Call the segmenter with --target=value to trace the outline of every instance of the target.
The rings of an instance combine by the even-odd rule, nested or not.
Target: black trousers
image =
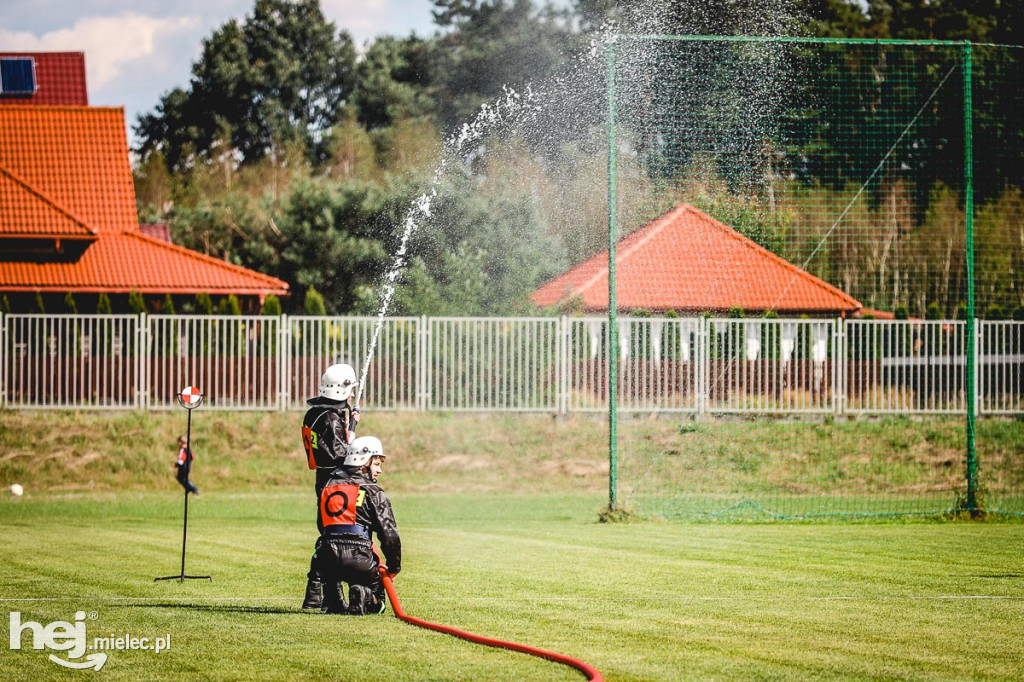
[[[324,584],[324,607],[329,611],[338,608],[339,584],[344,583],[369,587],[379,602],[384,602],[385,590],[378,571],[379,562],[369,541],[351,536],[334,536],[326,535],[321,538],[315,557],[314,567]]]
[[[189,492],[195,494],[198,490],[194,484],[189,480],[190,468],[189,466],[179,466],[177,468],[177,472],[176,476],[179,483]]]

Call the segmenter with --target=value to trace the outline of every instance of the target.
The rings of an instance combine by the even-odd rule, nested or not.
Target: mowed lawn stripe
[[[1024,621],[1024,581],[1020,555],[1024,525],[956,523],[778,524],[597,524],[595,496],[448,494],[395,495],[406,565],[396,584],[408,613],[421,618],[578,657],[598,667],[609,680],[746,679],[1019,679],[1024,652],[1019,634]],[[103,674],[116,679],[202,677],[211,679],[516,680],[578,680],[580,675],[564,666],[479,646],[410,626],[391,617],[358,619],[303,613],[298,609],[315,535],[309,489],[205,496],[191,510],[187,571],[214,575],[214,582],[151,582],[154,576],[176,574],[180,567],[180,496],[135,494],[39,498],[0,503],[0,530],[8,543],[0,558],[0,597],[65,597],[61,602],[3,603],[42,623],[70,619],[77,608],[99,612],[88,634],[173,635],[171,652],[113,652]],[[40,652],[24,650],[0,654],[0,678],[47,678],[65,675]],[[106,602],[102,598],[139,597],[132,603]],[[1001,599],[964,599],[971,596],[1005,596]]]

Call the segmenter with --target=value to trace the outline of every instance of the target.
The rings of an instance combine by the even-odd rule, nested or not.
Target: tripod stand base
[[[207,575],[206,576],[190,575],[181,574],[172,576],[160,577],[154,578],[154,582],[156,581],[171,580],[179,580],[181,583],[188,579],[204,579],[208,580],[212,582],[212,577]]]

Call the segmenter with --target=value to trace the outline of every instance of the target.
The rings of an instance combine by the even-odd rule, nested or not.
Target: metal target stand
[[[204,401],[204,396],[200,389],[187,385],[176,397],[178,404],[187,410],[188,414],[186,441],[186,448],[191,453],[191,423],[192,411],[200,406]],[[185,488],[183,533],[181,567],[181,573],[177,575],[154,578],[154,581],[171,580],[176,579],[183,583],[186,579],[205,579],[212,582],[212,576],[206,575],[186,575],[185,568],[187,533],[189,489]],[[191,460],[187,464],[191,468]]]

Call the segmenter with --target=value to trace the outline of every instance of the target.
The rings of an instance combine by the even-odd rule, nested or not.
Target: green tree
[[[77,305],[72,292],[68,291],[64,298],[64,312],[70,314],[77,314],[78,310]]]
[[[128,307],[131,312],[137,314],[146,312],[146,308],[145,301],[141,293],[133,289],[129,292],[128,301]]]
[[[1001,320],[1006,318],[1002,307],[998,304],[993,303],[986,307],[983,317],[986,320]]]
[[[232,294],[220,298],[218,305],[218,314],[223,315],[237,316],[241,315],[241,308],[239,300],[237,296]]]
[[[209,294],[205,292],[200,292],[195,296],[194,313],[200,315],[212,315],[214,311],[214,308],[212,300]]]
[[[314,286],[310,285],[306,292],[303,305],[305,314],[313,316],[322,316],[326,315],[326,310],[323,298]]]
[[[379,180],[381,175],[376,159],[376,150],[368,132],[360,125],[351,109],[347,109],[341,120],[331,131],[327,142],[328,156],[325,165],[326,170],[332,179],[343,181],[353,180],[374,181]]]
[[[192,79],[187,89],[177,88],[163,97],[153,113],[141,116],[136,127],[142,157],[159,150],[171,169],[181,169],[199,160],[209,161],[236,150],[247,163],[278,155],[292,139],[302,143],[313,162],[323,158],[322,138],[337,122],[338,113],[353,89],[356,54],[350,34],[338,31],[324,17],[318,0],[258,0],[243,23],[231,19],[203,41],[203,52],[192,68]]]
[[[43,314],[46,312],[45,307],[45,303],[43,298],[41,292],[37,291],[35,294],[34,299],[29,311],[30,313]]]
[[[400,119],[427,117],[434,111],[435,102],[431,95],[430,80],[432,65],[430,57],[430,43],[414,35],[403,39],[385,36],[380,37],[367,49],[357,67],[355,88],[352,97],[352,102],[358,113],[358,121],[368,129],[391,126]]]
[[[273,294],[268,294],[264,300],[261,310],[261,315],[268,316],[279,316],[282,314],[282,310],[279,298]]]
[[[566,267],[565,251],[558,239],[549,233],[533,198],[504,188],[482,191],[471,177],[454,177],[440,187],[431,205],[429,218],[421,219],[413,246],[413,267],[403,278],[397,293],[395,310],[411,314],[506,315],[532,310],[527,298],[536,287]],[[391,243],[389,251],[397,251],[397,245]]]
[[[738,0],[731,2],[716,0],[690,0],[663,4],[660,12],[652,12],[649,0],[576,0],[573,8],[583,30],[598,31],[604,23],[610,20],[630,30],[646,33],[664,33],[682,35],[783,35],[799,30],[801,20],[814,16],[805,10],[801,11],[800,3],[789,0]],[[803,4],[822,5],[823,1]]]
[[[839,38],[850,37],[863,37],[868,25],[868,19],[862,6],[857,3],[844,0],[805,0],[802,8],[809,18],[807,29],[810,34],[819,37]]]
[[[170,293],[166,293],[165,296],[161,311],[164,314],[171,315],[175,315],[176,311],[173,299]]]
[[[101,292],[98,297],[96,313],[102,315],[108,315],[112,313],[112,307],[110,299],[107,293]]]
[[[436,128],[427,119],[402,119],[387,127],[374,130],[370,136],[375,148],[378,164],[385,172],[395,175],[413,173],[419,169],[429,165],[440,148],[440,141]]]
[[[244,264],[285,280],[297,292],[314,286],[323,296],[328,314],[339,314],[352,311],[383,271],[387,257],[382,239],[381,228],[384,192],[375,185],[353,182],[339,186],[328,182],[308,180],[297,182],[283,200],[275,218],[276,231],[263,232],[258,239],[250,239],[239,245],[239,254]]]
[[[434,84],[437,89],[437,105],[442,125],[447,130],[475,117],[482,104],[500,96],[505,87],[520,90],[526,83],[535,83],[556,73],[564,64],[572,42],[566,14],[547,6],[539,10],[531,0],[433,0],[435,23],[445,31],[437,44],[434,56]]]

